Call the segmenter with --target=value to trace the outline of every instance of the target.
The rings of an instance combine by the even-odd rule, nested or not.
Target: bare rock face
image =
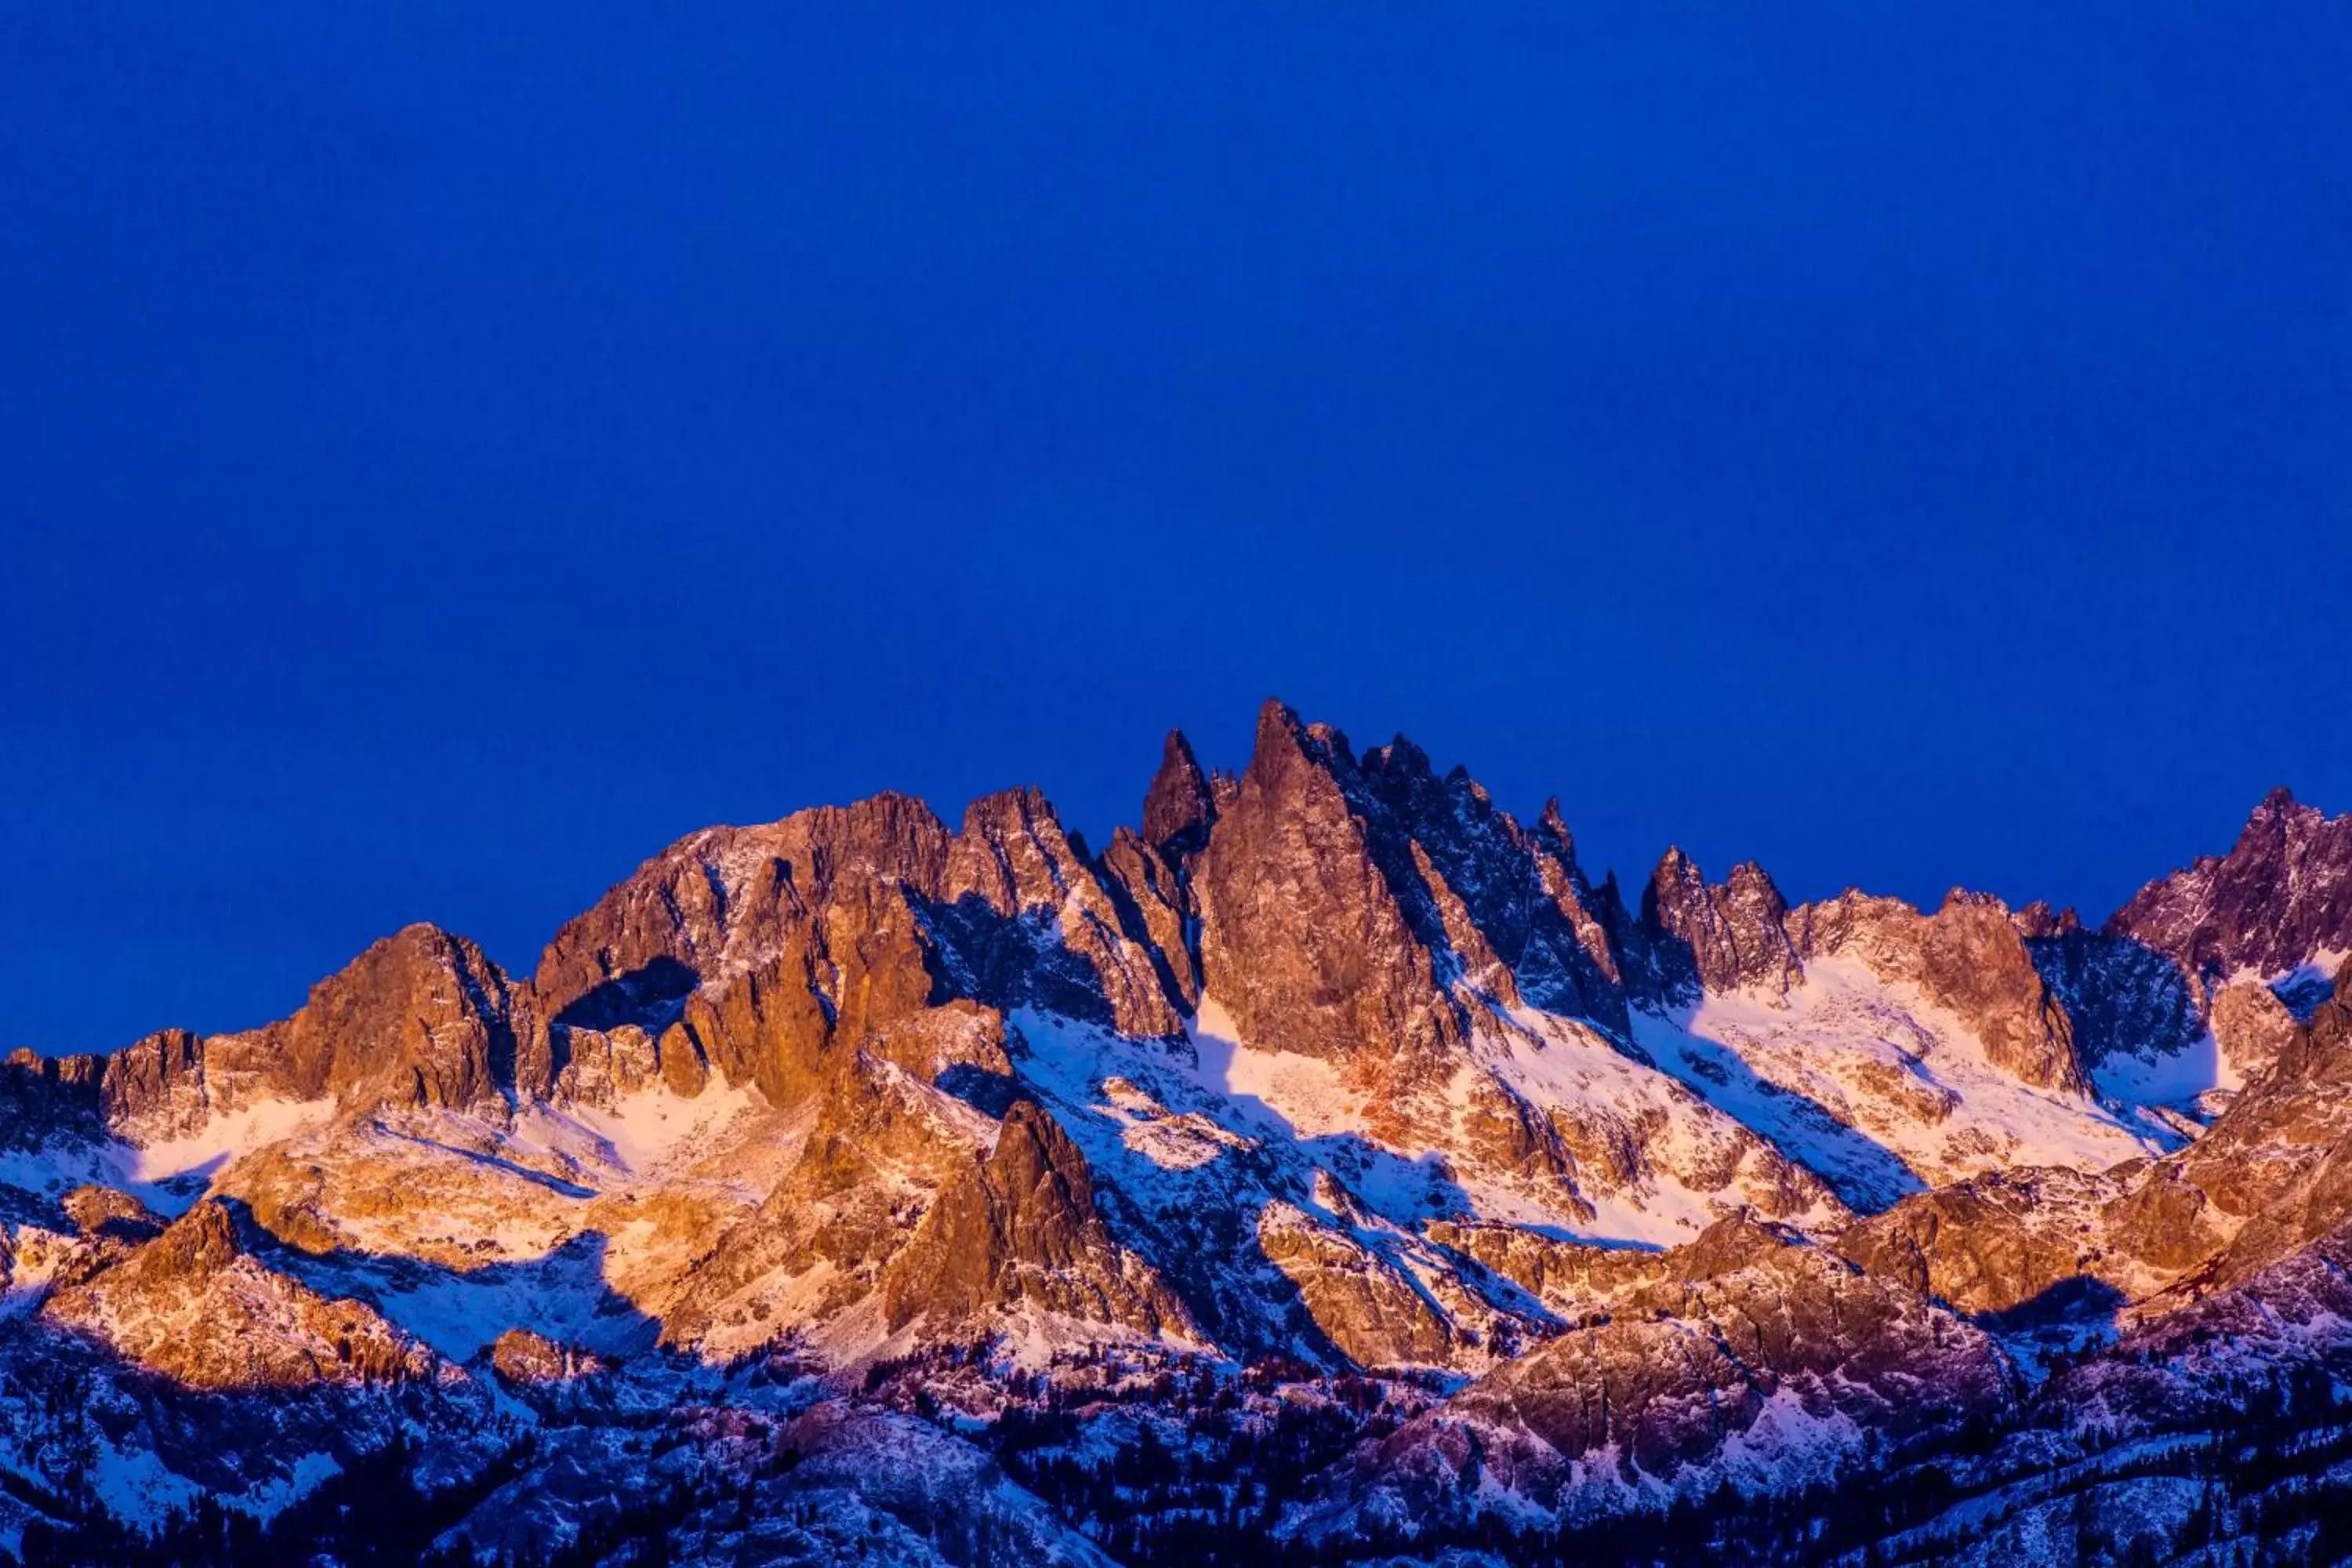
[[[1032,789],[983,797],[971,805],[954,844],[931,917],[936,924],[960,928],[953,948],[976,999],[1002,1007],[1033,1005],[1072,1017],[1097,1019],[1132,1037],[1162,1037],[1180,1033],[1182,1026],[1149,952],[1126,934],[1109,889],[1065,834],[1045,797]]]
[[[432,926],[418,923],[375,942],[341,971],[314,985],[306,1005],[289,1017],[254,1031],[198,1038],[185,1030],[161,1031],[106,1058],[98,1087],[106,1121],[122,1136],[142,1143],[186,1135],[213,1117],[266,1100],[333,1100],[348,1111],[386,1106],[442,1107],[503,1115],[517,1087],[521,1042],[543,1039],[531,1002],[474,943]]]
[[[1437,1221],[1425,1227],[1429,1239],[1475,1262],[1479,1267],[1519,1287],[1549,1310],[1572,1323],[1622,1299],[1633,1290],[1666,1278],[1673,1268],[1672,1253],[1582,1243],[1510,1225]]]
[[[733,1082],[756,1084],[773,1103],[793,1104],[818,1089],[836,1066],[888,1022],[927,1007],[937,985],[928,965],[920,914],[905,889],[937,885],[944,871],[949,835],[924,805],[905,796],[884,795],[845,808],[818,807],[762,828],[718,828],[690,837],[656,857],[559,932],[542,958],[535,985],[560,1057],[568,1057],[570,1030],[635,1025],[656,1037],[681,1021],[705,1057]]]
[[[203,1041],[189,1030],[169,1028],[148,1037],[108,1057],[100,1087],[108,1125],[143,1141],[184,1135],[202,1126],[210,1112]]]
[[[1446,1318],[1402,1272],[1340,1231],[1289,1204],[1270,1204],[1260,1216],[1256,1236],[1267,1258],[1293,1283],[1315,1327],[1344,1355],[1358,1365],[1369,1368],[1449,1364],[1455,1348],[1454,1331]]]
[[[2149,883],[2113,917],[2106,930],[2172,957],[2193,977],[2227,978],[2245,970],[2264,977],[2284,974],[2324,953],[2352,952],[2352,813],[2330,818],[2280,789],[2257,806],[2228,856],[2200,858],[2191,867]]]
[[[1193,906],[1189,886],[1178,864],[1131,830],[1121,826],[1102,858],[1101,870],[1126,934],[1143,948],[1168,994],[1188,1015],[1198,1007],[1200,994],[1199,961],[1192,939]]]
[[[905,1247],[929,1205],[986,1152],[988,1120],[932,1085],[928,1078],[876,1055],[859,1051],[842,1064],[834,1081],[815,1100],[813,1122],[793,1163],[753,1213],[726,1231],[692,1269],[664,1324],[664,1339],[674,1344],[716,1344],[729,1353],[763,1344],[790,1327],[815,1327],[877,1294],[887,1265]]]
[[[2270,1073],[2241,1093],[2204,1136],[2168,1161],[2168,1174],[2200,1194],[2231,1244],[2216,1268],[2222,1279],[2242,1279],[2352,1221],[2352,965],[2337,976],[2333,995],[2282,1048]]]
[[[863,1050],[895,1059],[901,1047],[925,1053],[958,1033],[926,1021],[947,1006],[1044,1007],[1140,1037],[1170,1036],[1181,1028],[1169,974],[1142,933],[1131,933],[1111,886],[1065,833],[1043,795],[1023,789],[976,800],[952,835],[919,803],[898,795],[803,812],[764,827],[713,829],[675,844],[562,931],[544,955],[535,987],[562,1056],[572,1031],[635,1026],[662,1041],[681,1023],[693,1053],[736,1083],[755,1083],[773,1104],[792,1106],[821,1092],[847,1058]],[[908,1058],[909,1071],[948,1067]],[[1002,1058],[967,1064],[1000,1071]]]
[[[1359,776],[1378,810],[1366,814],[1378,826],[1373,848],[1396,867],[1391,878],[1430,904],[1448,961],[1443,967],[1475,993],[1508,1004],[1523,999],[1558,1014],[1588,1020],[1621,1040],[1629,1037],[1622,973],[1593,889],[1575,860],[1573,840],[1552,801],[1533,831],[1522,827],[1459,765],[1440,779],[1423,752],[1402,736],[1365,755]],[[1402,841],[1402,847],[1381,848],[1381,839]],[[1403,900],[1410,919],[1415,898]]]
[[[56,1137],[87,1141],[102,1135],[106,1126],[100,1088],[107,1058],[88,1055],[47,1058],[27,1048],[17,1048],[0,1062],[0,1148],[32,1149]]]
[[[1739,864],[1722,886],[1708,885],[1698,867],[1678,848],[1670,848],[1653,875],[1643,895],[1642,922],[1647,931],[1658,999],[1672,1006],[1694,1002],[1701,989],[1720,993],[1752,988],[1783,995],[1801,976],[1801,963],[1785,926],[1789,908],[1768,875],[1753,862]]]
[[[1460,767],[1439,778],[1423,752],[1402,737],[1357,759],[1343,735],[1270,701],[1262,713],[1252,763],[1217,819],[1192,875],[1204,984],[1252,1046],[1343,1060],[1376,1052],[1424,1067],[1467,1038],[1470,1006],[1511,1006],[1524,1000],[1594,1024],[1621,1041],[1628,1037],[1624,993],[1603,899],[1583,877],[1556,809],[1533,832],[1520,826]]]
[[[1852,893],[1797,910],[1793,921],[1805,956],[1857,957],[1883,980],[1916,985],[1927,1001],[1954,1014],[1976,1034],[1992,1064],[2036,1089],[2087,1096],[2094,1090],[2074,1049],[2072,1021],[2039,971],[2015,921],[1999,899],[1956,889],[1931,917],[1901,901]]]
[[[513,1328],[503,1331],[491,1345],[490,1359],[493,1370],[509,1384],[524,1386],[557,1384],[599,1374],[606,1369],[603,1361],[591,1352],[564,1345],[528,1329]]]
[[[676,1019],[656,1036],[636,1024],[622,1024],[608,1031],[582,1027],[567,1030],[567,1061],[554,1082],[555,1096],[570,1103],[611,1109],[631,1096],[659,1087],[684,1100],[698,1097],[709,1082],[709,1067],[692,1028]]]
[[[1906,1199],[1885,1212],[1859,1221],[1837,1238],[1838,1252],[1872,1274],[1969,1312],[2004,1312],[2036,1300],[2068,1281],[2105,1272],[2105,1208],[2127,1198],[2133,1189],[2124,1181],[2055,1169],[1995,1173]]]
[[[1143,842],[1173,864],[1183,864],[1204,845],[1217,808],[1208,777],[1198,763],[1189,742],[1180,730],[1171,729],[1164,744],[1162,761],[1145,798],[1142,814]]]
[[[384,1102],[468,1108],[498,1105],[515,1078],[515,1019],[508,981],[474,944],[429,926],[414,925],[373,945],[343,971],[315,986],[308,1004],[289,1019],[263,1031],[247,1051],[276,1068],[263,1068],[286,1099],[309,1100],[331,1096],[345,1105]],[[242,1065],[219,1059],[228,1038],[207,1044],[208,1075]]]
[[[1027,1100],[1009,1110],[993,1151],[943,1188],[904,1249],[882,1274],[884,1320],[894,1331],[920,1317],[936,1329],[1027,1308],[1056,1317],[1130,1327],[1141,1334],[1193,1338],[1184,1307],[1141,1259],[1115,1243],[1096,1209],[1091,1175],[1083,1155],[1047,1113]]]
[[[42,1309],[45,1320],[90,1334],[125,1359],[185,1388],[220,1392],[295,1388],[427,1378],[436,1373],[435,1357],[361,1301],[329,1300],[264,1265],[245,1250],[230,1207],[206,1199],[117,1266],[51,1297]]]
[[[2172,959],[2128,937],[2084,930],[2071,910],[2055,918],[2043,909],[2028,908],[2012,917],[2038,972],[2071,1023],[2075,1055],[2087,1067],[2095,1067],[2118,1053],[2150,1058],[2169,1056],[2193,1046],[2206,1026],[2200,994]]]
[[[1349,795],[1358,773],[1344,736],[1325,727],[1307,727],[1280,703],[1269,702],[1261,713],[1253,759],[1232,801],[1222,807],[1193,875],[1201,918],[1200,945],[1204,989],[1223,1006],[1246,1041],[1260,1048],[1339,1059],[1373,1052],[1393,1060],[1425,1062],[1461,1044],[1465,1029],[1458,1009],[1440,985],[1431,948],[1416,935],[1390,878],[1376,860],[1366,816]]]
[[[2214,994],[2210,1010],[2210,1027],[2222,1058],[2245,1083],[2264,1076],[2299,1036],[2299,1023],[2272,987],[2252,979],[2223,984]]]
[[[135,1196],[119,1190],[95,1184],[85,1184],[68,1193],[61,1203],[66,1215],[84,1237],[93,1240],[111,1240],[135,1244],[152,1240],[164,1229],[166,1223]]]

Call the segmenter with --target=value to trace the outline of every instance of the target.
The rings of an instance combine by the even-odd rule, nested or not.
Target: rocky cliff
[[[694,834],[654,856],[555,933],[527,979],[438,928],[413,925],[371,946],[282,1021],[219,1036],[163,1029],[106,1057],[10,1058],[0,1079],[0,1536],[105,1555],[196,1556],[197,1499],[216,1494],[286,1552],[349,1550],[340,1529],[456,1552],[562,1549],[583,1560],[800,1561],[1129,1561],[1490,1553],[1634,1560],[1937,1559],[2078,1506],[2090,1533],[2133,1516],[2141,1490],[2073,1505],[2052,1483],[2161,1429],[2267,1443],[2245,1411],[2301,1411],[2305,1455],[2327,1452],[2328,1379],[2352,1367],[2335,1288],[2352,1212],[2352,1004],[2346,823],[2273,795],[2227,855],[2155,881],[2105,926],[1958,889],[1932,910],[1857,891],[1795,904],[1752,862],[1717,880],[1671,849],[1631,900],[1585,867],[1557,802],[1526,821],[1402,737],[1368,750],[1270,701],[1239,773],[1213,772],[1171,731],[1131,825],[1091,849],[1034,788],[984,795],[950,824],[901,795]],[[1841,1488],[1863,1466],[1899,1475],[1906,1502],[1864,1507]]]

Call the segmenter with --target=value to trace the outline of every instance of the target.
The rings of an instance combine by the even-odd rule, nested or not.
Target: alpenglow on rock
[[[1556,800],[1527,820],[1401,735],[1370,749],[1270,700],[1241,771],[1213,770],[1171,731],[1131,822],[1090,845],[1031,786],[984,795],[950,819],[900,794],[697,832],[659,851],[555,932],[528,975],[427,924],[373,943],[282,1020],[217,1035],[163,1027],[106,1056],[8,1058],[0,1082],[0,1543],[26,1560],[1005,1563],[2323,1561],[2352,1552],[2349,1516],[2352,1209],[2352,823],[2273,795],[2228,854],[2157,879],[2106,923],[1960,889],[1931,910],[1857,889],[1796,903],[1752,860],[1715,879],[1675,848],[1635,888],[1585,864]]]

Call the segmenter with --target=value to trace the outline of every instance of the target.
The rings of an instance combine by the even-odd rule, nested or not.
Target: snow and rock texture
[[[528,977],[430,925],[376,942],[281,1022],[214,1037],[165,1029],[109,1055],[0,1062],[0,1547],[39,1561],[289,1557],[635,1563],[1339,1561],[2128,1561],[2135,1551],[2325,1560],[2330,1501],[2352,1487],[2352,1298],[2351,820],[2268,799],[2229,855],[2155,881],[2105,926],[1958,889],[1931,910],[1857,891],[1796,904],[1753,862],[1716,879],[1671,849],[1631,896],[1585,868],[1557,803],[1525,822],[1401,737],[1372,749],[1268,702],[1244,769],[1215,773],[1171,732],[1139,815],[1095,853],[1033,788],[984,796],[953,826],[898,795],[694,834],[656,856],[556,933]]]
[[[2352,812],[2331,818],[2280,788],[2261,803],[2227,856],[2201,858],[2188,868],[2149,883],[2116,913],[2106,929],[2170,956],[2193,975],[2280,977],[2318,962],[2332,971],[2352,946]]]
[[[1341,1478],[1323,1526],[1468,1527],[1486,1510],[1559,1512],[1635,1497],[1710,1489],[1726,1479],[1760,1489],[1822,1478],[1873,1449],[2000,1408],[2010,1393],[2008,1370],[1991,1338],[1944,1309],[1748,1217],[1733,1217],[1666,1257],[1654,1279],[1611,1294],[1609,1310],[1482,1378],[1359,1458]]]

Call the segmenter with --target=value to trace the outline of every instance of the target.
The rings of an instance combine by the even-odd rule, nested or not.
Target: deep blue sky
[[[2352,443],[2352,12],[2340,5],[2065,6],[1720,5],[595,7],[442,3],[167,6],[79,3],[0,11],[0,1043],[107,1047],[162,1024],[231,1028],[274,1017],[373,936],[430,917],[526,970],[557,923],[678,833],[900,786],[953,816],[973,793],[1034,781],[1093,836],[1132,816],[1171,722],[1233,766],[1269,692],[1372,743],[1401,728],[1526,812],[1558,792],[1594,861],[1641,873],[1671,837],[1717,870],[1754,855],[1798,898],[1853,884],[1931,900],[1954,881],[2108,910],[2146,877],[2226,842],[2271,784],[2352,809],[2346,707]]]

